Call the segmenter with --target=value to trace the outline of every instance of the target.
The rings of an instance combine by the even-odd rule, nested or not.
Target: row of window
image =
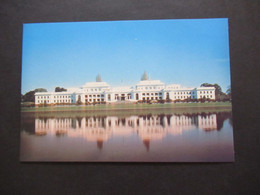
[[[153,86],[154,87],[149,86],[151,87],[137,87],[138,91],[139,90],[147,89],[145,90],[154,89],[163,89],[165,87],[159,87],[161,86],[157,87]]]
[[[58,97],[57,95],[57,98],[70,98],[72,96],[68,95],[63,96],[59,95]],[[56,97],[55,95],[54,98],[56,98]]]
[[[145,97],[147,98],[144,97],[141,99],[146,100],[159,100],[157,99],[162,100],[162,97],[157,98],[159,97]]]
[[[45,103],[43,102],[49,103],[49,100],[45,101],[47,100],[38,100],[38,103]]]
[[[54,103],[73,103],[73,100],[69,101],[71,100],[54,100]],[[36,102],[41,103],[50,103],[50,101],[48,100],[39,100]]]
[[[86,104],[88,102],[97,102],[104,101],[103,97],[102,99],[87,99],[85,100]]]
[[[73,100],[69,101],[71,100],[56,100],[58,101],[54,100],[54,103],[73,103]]]
[[[204,95],[200,95],[199,98],[207,97],[208,98],[212,98],[212,95],[208,95],[206,96]]]
[[[209,94],[207,93],[212,93],[212,91],[199,91],[200,94],[207,94],[205,93]]]
[[[177,87],[170,86],[172,87],[167,87],[167,89],[179,89],[179,87],[175,86]]]
[[[155,95],[156,95],[157,97],[158,93],[150,93],[152,94],[148,93],[142,93],[142,96],[148,95],[146,96],[152,95],[150,96]],[[159,95],[162,95],[162,93],[159,93]]]
[[[58,96],[54,96],[54,98],[71,98],[71,96],[69,95],[62,95],[64,96],[60,95]],[[37,95],[38,99],[48,99],[51,97],[49,96],[38,96]]]
[[[181,99],[192,98],[190,97],[195,98],[195,96],[174,96],[174,99]]]
[[[49,99],[49,96],[37,96],[39,100],[40,99]]]
[[[90,98],[95,97],[104,97],[104,94],[98,95],[100,94],[96,94],[94,95],[85,95],[85,98],[89,98],[88,97]]]
[[[96,91],[101,91],[101,88],[97,89],[98,88],[92,89],[94,88],[90,89],[84,89],[84,92],[93,91],[91,92]]]
[[[190,91],[184,92],[186,91],[182,92],[174,92],[175,96],[177,94],[190,94],[192,93]],[[192,92],[193,95],[195,93],[193,92]]]

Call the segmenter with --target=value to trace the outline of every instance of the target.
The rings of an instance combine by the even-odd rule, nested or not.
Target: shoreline
[[[34,114],[39,115],[46,115],[50,114],[61,115],[73,114],[73,115],[77,114],[82,115],[109,115],[114,114],[119,115],[117,114],[126,115],[132,113],[144,114],[147,113],[191,113],[214,112],[219,112],[226,111],[231,112],[232,108],[231,103],[221,103],[201,103],[181,104],[175,105],[177,104],[147,105],[130,105],[132,106],[118,105],[114,106],[108,105],[84,106],[49,107],[31,108],[21,109],[21,115],[30,115]]]
[[[175,104],[170,103],[166,104],[121,104],[113,105],[109,104],[91,105],[92,106],[86,105],[82,105],[74,106],[76,105],[70,106],[58,106],[38,107],[32,107],[28,108],[24,107],[21,107],[21,112],[59,112],[70,111],[68,112],[75,111],[98,111],[119,110],[133,110],[154,109],[163,109],[168,108],[172,109],[176,108],[207,108],[211,107],[215,108],[222,107],[228,107],[226,108],[232,107],[231,103],[229,102],[209,102],[207,103],[173,103]]]

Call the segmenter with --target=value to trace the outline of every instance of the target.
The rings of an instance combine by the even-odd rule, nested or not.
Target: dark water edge
[[[114,111],[108,114],[107,112],[98,114],[82,112],[74,113],[22,113],[21,146],[20,157],[21,161],[38,161],[42,162],[46,161],[69,162],[174,162],[230,162],[234,161],[233,141],[233,127],[231,110],[227,111],[215,111],[206,110],[203,112],[187,112],[184,110],[181,112],[171,109],[161,109],[159,110],[147,110],[147,112],[140,112],[140,110],[133,110],[123,114]]]

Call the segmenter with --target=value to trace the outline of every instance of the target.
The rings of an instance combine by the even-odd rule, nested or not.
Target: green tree
[[[226,93],[229,100],[231,100],[232,97],[231,92],[231,87],[230,84],[227,88],[227,89]]]
[[[33,91],[37,92],[47,92],[47,90],[43,88],[38,88]]]
[[[22,95],[22,102],[35,102],[35,98],[34,96],[36,92],[47,92],[47,90],[43,88],[38,88],[32,91],[27,92],[25,95]]]
[[[67,91],[67,89],[59,87],[56,87],[55,90],[55,92],[58,92]]]
[[[226,94],[222,92],[222,91],[221,87],[217,84],[216,83],[214,84],[205,83],[201,84],[201,87],[214,87],[215,89],[215,94],[216,100],[223,100],[227,98]]]

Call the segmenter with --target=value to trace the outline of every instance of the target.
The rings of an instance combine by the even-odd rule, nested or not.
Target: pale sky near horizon
[[[95,81],[96,75],[100,73],[102,80],[113,86],[128,85],[132,86],[138,83],[144,71],[146,71],[152,80],[160,80],[166,84],[175,83],[185,87],[197,87],[204,83],[219,83],[224,93],[230,84],[230,69],[229,50],[228,27],[228,19],[179,19],[177,20],[150,20],[128,21],[83,22],[45,23],[24,24],[23,29],[22,74],[22,94],[37,88],[45,88],[49,91],[54,91],[55,87],[62,87],[66,88],[75,87],[80,87],[87,82]]]

